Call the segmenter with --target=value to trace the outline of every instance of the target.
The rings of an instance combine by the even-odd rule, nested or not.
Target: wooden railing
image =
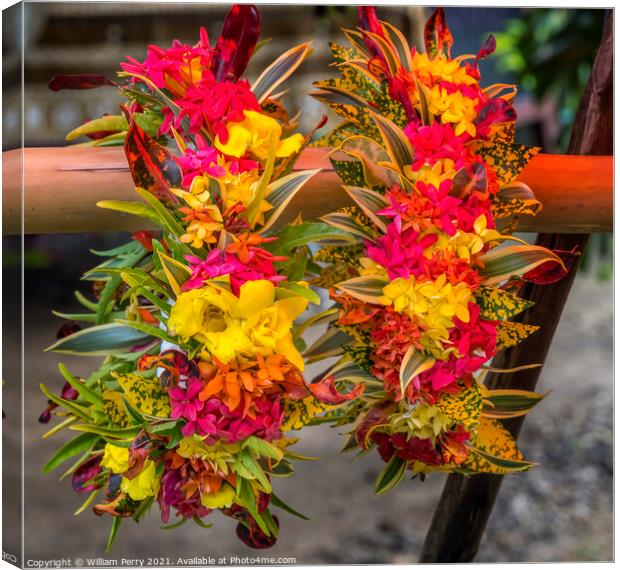
[[[613,157],[609,156],[613,151],[612,83],[613,29],[609,16],[587,89],[578,111],[567,155],[540,155],[534,158],[521,174],[520,179],[531,187],[543,205],[543,211],[536,217],[523,217],[518,230],[539,233],[537,244],[554,249],[583,251],[590,233],[613,231]],[[115,231],[145,229],[148,225],[140,219],[96,208],[96,201],[107,199],[136,199],[122,149],[73,148],[31,148],[3,153],[3,230],[5,234]],[[454,474],[449,477],[429,530],[421,556],[421,562],[462,562],[474,559],[503,477],[498,475],[481,475],[469,478]],[[523,323],[543,325],[541,332],[515,347],[502,352],[493,362],[496,368],[511,368],[523,362],[544,362],[576,272],[576,263],[566,278],[552,286],[527,285],[521,296],[534,301],[535,305],[519,316]],[[347,204],[348,200],[328,159],[328,150],[312,149],[304,152],[297,165],[298,169],[322,168],[322,172],[313,178],[296,197],[289,209],[289,220],[301,211],[305,219],[312,219]],[[541,368],[492,376],[486,381],[494,388],[535,389]],[[523,422],[523,417],[507,422],[508,429],[517,437]]]
[[[6,235],[21,232],[20,212],[23,186],[24,233],[94,232],[145,229],[148,225],[139,218],[97,208],[95,204],[100,200],[137,200],[122,148],[100,148],[66,147],[62,148],[29,148],[3,152],[3,230]],[[543,154],[535,157],[521,174],[520,179],[531,187],[544,207],[537,217],[523,216],[518,230],[532,232],[547,231],[569,233],[607,232],[612,230],[613,207],[612,194],[613,158],[608,156],[582,157]],[[301,210],[305,219],[312,219],[349,203],[348,195],[341,189],[341,184],[328,159],[328,149],[307,149],[296,164],[297,169],[323,169],[299,193],[288,210],[289,219]]]

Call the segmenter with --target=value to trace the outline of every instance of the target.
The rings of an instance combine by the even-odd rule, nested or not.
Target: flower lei
[[[44,468],[48,473],[73,457],[74,462],[64,475],[71,475],[75,491],[88,496],[78,513],[94,502],[94,513],[113,516],[108,551],[123,519],[139,520],[156,503],[163,521],[173,527],[191,520],[202,526],[214,510],[238,521],[237,536],[255,549],[273,545],[278,533],[279,519],[271,513],[272,505],[297,514],[273,493],[272,477],[292,475],[291,458],[305,459],[288,449],[297,441],[285,432],[300,428],[325,408],[306,387],[295,320],[320,299],[303,280],[310,252],[305,245],[325,228],[330,235],[339,234],[324,224],[295,223],[274,232],[274,224],[295,194],[318,171],[292,171],[295,161],[311,135],[289,134],[297,127],[282,105],[278,86],[293,73],[309,53],[309,44],[298,45],[280,56],[252,85],[241,77],[256,46],[261,26],[257,9],[249,5],[235,5],[227,15],[220,38],[212,47],[204,29],[194,47],[175,41],[169,49],[151,46],[143,63],[128,57],[116,83],[99,76],[60,76],[51,81],[51,88],[88,88],[114,84],[129,99],[118,116],[105,116],[81,126],[67,135],[70,140],[86,134],[88,147],[123,144],[140,202],[103,201],[98,206],[140,216],[160,228],[161,232],[136,232],[128,244],[95,254],[106,259],[84,276],[93,283],[96,301],[75,293],[86,313],[58,315],[68,319],[51,351],[106,357],[98,370],[85,379],[75,377],[62,364],[59,369],[66,382],[60,396],[41,386],[50,401],[40,421],[49,422],[52,412],[64,418],[48,435],[66,428],[80,433],[61,447]]]
[[[379,21],[372,7],[359,7],[359,29],[343,31],[352,47],[330,46],[342,77],[318,82],[315,96],[345,120],[317,144],[338,148],[331,161],[355,204],[321,219],[357,237],[357,245],[322,248],[315,260],[329,263],[314,283],[328,288],[337,307],[324,315],[331,323],[325,335],[305,353],[309,361],[342,355],[319,383],[330,386],[342,405],[324,417],[340,425],[352,423],[345,450],[376,448],[387,465],[375,482],[377,494],[393,488],[409,470],[414,475],[435,471],[502,474],[531,468],[499,420],[526,414],[543,396],[518,390],[489,390],[482,382],[489,367],[485,364],[500,350],[515,345],[539,328],[509,321],[532,304],[516,295],[521,282],[550,283],[567,271],[558,254],[510,236],[519,214],[535,214],[541,206],[529,188],[515,179],[537,150],[514,143],[515,112],[510,102],[517,90],[508,84],[481,88],[478,62],[495,51],[495,40],[491,35],[476,56],[451,57],[452,36],[445,23],[443,9],[436,10],[425,27],[426,53],[410,49],[401,33],[389,23]]]

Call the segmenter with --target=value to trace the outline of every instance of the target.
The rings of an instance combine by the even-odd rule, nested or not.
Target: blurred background
[[[611,236],[594,235],[567,305],[541,380],[540,391],[554,391],[527,419],[520,441],[526,457],[541,464],[531,472],[510,477],[505,481],[477,558],[484,562],[612,560],[612,293]],[[88,119],[117,111],[120,100],[114,89],[53,93],[46,88],[50,78],[59,73],[104,73],[112,77],[126,54],[143,60],[147,44],[168,45],[173,38],[195,44],[201,24],[216,39],[229,5],[25,2],[24,139],[25,146],[62,146],[66,132]],[[298,563],[415,563],[444,481],[443,475],[404,483],[385,497],[373,497],[372,484],[381,466],[374,454],[351,463],[349,456],[339,455],[341,441],[334,429],[316,428],[302,432],[300,451],[322,460],[300,464],[295,477],[278,481],[278,494],[311,519],[308,523],[282,513],[280,541],[267,555],[296,557]],[[25,492],[26,558],[95,557],[102,554],[111,521],[86,513],[76,518],[71,514],[82,502],[72,491],[69,483],[41,474],[41,467],[63,439],[41,440],[46,427],[36,421],[46,402],[38,387],[40,381],[58,389],[63,385],[55,366],[60,357],[42,352],[54,339],[61,322],[51,314],[52,308],[71,313],[76,306],[72,290],[88,291],[78,277],[96,262],[89,249],[104,249],[126,241],[128,234],[58,234],[25,237],[25,421],[26,455]],[[557,153],[565,149],[575,111],[599,43],[604,15],[602,10],[538,9],[446,8],[447,19],[455,38],[454,54],[475,53],[491,31],[497,37],[498,53],[481,64],[484,83],[518,82],[521,90],[516,103],[519,118],[517,140]],[[263,38],[273,38],[257,55],[247,73],[252,79],[283,50],[313,38],[314,54],[295,75],[286,104],[291,112],[301,111],[301,130],[311,129],[325,110],[307,94],[313,81],[331,74],[328,41],[341,41],[340,27],[355,27],[355,7],[262,5]],[[180,557],[248,555],[252,552],[235,539],[232,521],[218,516],[211,531],[190,524],[177,531],[160,531],[155,511],[143,525],[124,524],[111,556],[115,558],[158,556]],[[14,387],[19,381],[19,329],[20,237],[3,238],[3,325],[4,381]],[[20,28],[16,10],[3,17],[3,151],[21,146],[21,60],[14,47]],[[5,390],[3,498],[19,506],[19,403],[15,393]],[[380,7],[379,16],[398,26],[413,44],[420,44],[422,26],[432,10],[418,7]],[[87,374],[95,366],[91,360],[66,357],[62,359],[75,374]],[[5,534],[5,551],[11,538]]]

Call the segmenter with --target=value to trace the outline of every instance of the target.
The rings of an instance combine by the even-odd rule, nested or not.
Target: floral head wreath
[[[293,165],[312,135],[290,134],[297,126],[282,104],[283,91],[276,91],[310,53],[310,44],[302,44],[281,55],[251,85],[241,77],[258,43],[260,23],[256,7],[236,4],[226,17],[221,35],[213,47],[203,29],[195,46],[174,42],[169,49],[151,45],[143,62],[128,57],[116,82],[94,75],[56,77],[49,86],[54,90],[115,85],[128,100],[120,115],[103,117],[76,128],[66,138],[89,137],[88,147],[123,144],[139,198],[137,202],[103,201],[98,206],[141,217],[161,229],[156,233],[138,231],[129,243],[108,251],[93,252],[105,260],[83,277],[93,285],[95,299],[76,293],[85,313],[57,315],[70,320],[49,351],[106,357],[100,367],[86,379],[74,377],[62,364],[59,369],[66,382],[60,396],[41,386],[50,402],[40,421],[49,422],[52,412],[64,418],[48,435],[65,428],[80,433],[57,450],[44,469],[50,472],[71,458],[70,474],[75,491],[88,496],[79,513],[92,503],[95,514],[113,516],[108,550],[124,518],[138,521],[156,504],[164,522],[174,527],[191,520],[204,527],[215,510],[238,521],[237,536],[251,547],[264,548],[275,543],[280,522],[270,511],[273,506],[298,514],[273,493],[272,478],[292,474],[291,459],[304,459],[289,449],[297,441],[284,433],[300,428],[324,408],[305,386],[296,319],[319,298],[303,280],[310,253],[306,244],[326,230],[330,236],[347,235],[324,224],[295,223],[275,231],[275,223],[292,198],[317,171],[293,171]]]
[[[424,28],[426,53],[410,48],[402,34],[392,25],[378,20],[373,7],[359,7],[359,28],[343,31],[351,47],[330,46],[341,77],[318,82],[315,96],[345,120],[317,144],[337,148],[330,159],[354,205],[322,217],[324,221],[356,237],[357,245],[324,247],[315,259],[326,264],[315,284],[328,287],[337,307],[326,312],[323,321],[331,321],[326,333],[304,354],[309,362],[340,355],[339,359],[319,382],[332,394],[327,401],[342,404],[323,418],[339,425],[353,424],[344,449],[367,451],[375,447],[387,465],[377,479],[376,493],[387,492],[409,472],[505,473],[529,469],[513,439],[499,421],[527,413],[543,396],[520,390],[489,390],[483,383],[489,360],[502,349],[515,345],[538,329],[509,320],[532,304],[516,295],[522,281],[550,282],[566,273],[562,259],[555,253],[512,236],[518,214],[535,214],[541,207],[530,189],[516,178],[537,149],[514,143],[515,112],[510,102],[517,91],[513,85],[481,86],[478,62],[495,51],[495,40],[491,35],[477,55],[450,56],[453,40],[441,9],[436,10]]]

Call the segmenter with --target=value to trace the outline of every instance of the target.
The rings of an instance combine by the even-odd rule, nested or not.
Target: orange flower
[[[212,357],[213,362],[200,362],[199,366],[202,376],[206,381],[205,386],[199,394],[200,400],[205,401],[212,397],[217,397],[232,411],[243,405],[243,416],[254,418],[254,411],[253,400],[267,394],[288,390],[294,387],[303,388],[303,379],[297,368],[286,360],[284,356],[278,353],[267,356],[258,354],[253,361],[234,359],[226,364],[219,361],[216,357]]]

